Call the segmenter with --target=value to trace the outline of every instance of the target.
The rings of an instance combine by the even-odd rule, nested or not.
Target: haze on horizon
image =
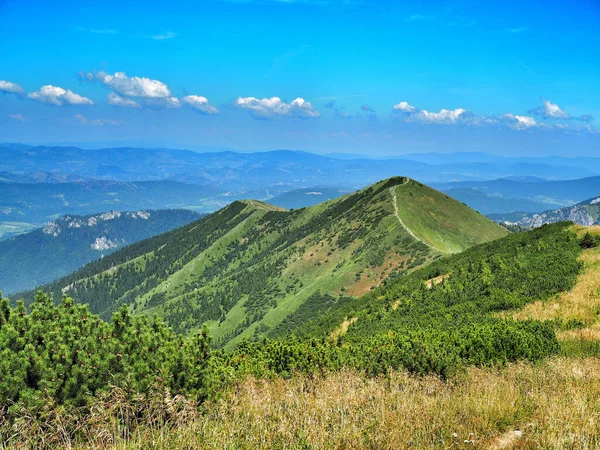
[[[344,0],[265,0],[155,1],[55,2],[0,0],[0,50],[3,60],[0,70],[0,142],[83,144],[93,147],[127,144],[191,149],[228,148],[244,151],[290,149],[324,153],[359,153],[374,156],[388,156],[419,152],[481,151],[506,156],[584,155],[595,156],[600,145],[600,52],[600,4],[593,0],[579,0],[570,4],[558,1],[476,3],[457,1],[436,1],[421,5],[411,2]]]

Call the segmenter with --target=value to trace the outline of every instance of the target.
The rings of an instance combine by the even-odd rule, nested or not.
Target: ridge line
[[[400,216],[399,213],[397,202],[396,188],[406,185],[410,181],[410,177],[406,177],[406,179],[404,183],[390,187],[389,189],[392,196],[392,201],[394,209],[394,215],[398,220],[400,224],[412,237],[418,241],[439,252],[446,253],[438,248],[424,241],[415,235],[409,227],[405,225]]]

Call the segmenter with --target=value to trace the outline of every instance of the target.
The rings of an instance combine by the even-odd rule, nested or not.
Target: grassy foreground
[[[73,442],[61,433],[60,423],[70,421],[69,417],[60,417],[60,411],[53,412],[53,428],[32,427],[26,417],[12,426],[15,438],[5,448],[72,448],[163,449],[230,448],[251,449],[274,448],[366,448],[389,449],[412,448],[571,448],[584,449],[600,447],[600,358],[579,359],[558,357],[537,365],[525,363],[511,364],[499,369],[471,369],[447,382],[433,376],[415,377],[401,371],[394,371],[385,376],[370,378],[356,372],[345,370],[334,374],[267,381],[248,378],[217,402],[205,405],[203,411],[179,397],[132,402],[123,391],[115,391],[98,401],[89,415],[79,421],[79,441]]]

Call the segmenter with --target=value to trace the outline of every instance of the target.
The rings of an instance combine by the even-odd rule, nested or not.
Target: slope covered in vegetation
[[[48,223],[43,227],[4,241],[0,241],[0,288],[6,294],[31,289],[69,274],[89,262],[103,257],[125,246],[179,227],[198,219],[202,214],[186,210],[147,210],[131,212],[111,211],[100,214],[84,216],[64,216]]]
[[[359,296],[378,286],[389,274],[408,271],[425,265],[447,253],[506,235],[506,230],[458,202],[407,178],[392,178],[350,195],[304,209],[289,211],[258,201],[238,201],[214,214],[180,229],[126,248],[44,288],[58,298],[64,293],[90,305],[91,310],[107,319],[123,303],[135,314],[159,315],[178,332],[189,333],[206,323],[218,346],[271,334],[289,317],[317,296],[327,294],[334,298]],[[441,226],[442,220],[452,220],[451,227]]]
[[[561,223],[506,237],[439,260],[409,274],[399,274],[374,291],[356,300],[326,302],[326,308],[312,310],[312,321],[291,336],[240,344],[232,350],[211,350],[206,330],[184,339],[155,319],[131,316],[124,306],[114,314],[111,323],[104,323],[86,308],[66,298],[56,307],[45,295],[38,295],[29,315],[22,303],[12,309],[6,300],[0,301],[0,371],[11,375],[0,382],[0,404],[13,406],[0,412],[0,440],[10,445],[19,442],[50,446],[78,443],[99,446],[139,439],[142,447],[158,439],[162,447],[199,443],[209,447],[319,446],[329,425],[339,424],[336,414],[346,415],[347,426],[329,436],[341,445],[372,446],[377,436],[383,437],[359,410],[398,415],[397,402],[412,401],[414,406],[424,408],[435,429],[418,424],[403,427],[418,434],[404,437],[387,430],[398,446],[445,447],[459,441],[452,434],[492,445],[515,429],[523,435],[529,423],[551,413],[545,394],[561,383],[570,393],[582,388],[581,377],[597,363],[551,362],[533,369],[523,366],[481,371],[469,370],[467,379],[461,374],[467,366],[483,367],[521,360],[538,361],[561,351],[556,333],[572,325],[560,319],[544,322],[511,319],[509,313],[536,301],[546,301],[574,289],[583,268],[579,257],[599,244],[596,238],[576,235],[569,224]],[[532,442],[555,443],[561,440],[540,422],[537,436],[532,428]],[[582,405],[593,405],[593,391],[578,392]],[[315,417],[311,426],[290,423],[291,417]],[[598,438],[591,429],[579,436],[584,444]],[[580,422],[561,415],[563,424],[569,428]],[[540,371],[550,374],[563,371],[562,378],[548,379]],[[588,387],[597,385],[597,379],[584,375]],[[414,379],[410,374],[439,376],[435,378]],[[473,392],[487,392],[483,404]],[[431,409],[431,393],[440,403]],[[273,429],[270,419],[286,426]],[[531,398],[531,386],[542,396]],[[482,382],[486,376],[493,377],[494,384]],[[511,390],[500,395],[499,385]],[[266,441],[255,440],[266,431]],[[61,434],[50,433],[60,424]],[[339,402],[336,410],[331,402],[334,397]],[[252,379],[272,379],[267,384]],[[309,398],[323,399],[318,405]]]

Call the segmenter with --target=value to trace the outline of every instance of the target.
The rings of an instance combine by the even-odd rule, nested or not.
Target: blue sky
[[[73,2],[69,1],[0,0],[0,141],[35,143],[86,143],[97,146],[127,143],[191,148],[224,147],[243,150],[296,149],[325,153],[336,152],[388,155],[430,151],[482,151],[510,155],[596,155],[600,147],[600,4],[597,0],[472,2],[468,1],[419,2],[346,0],[132,1]]]

